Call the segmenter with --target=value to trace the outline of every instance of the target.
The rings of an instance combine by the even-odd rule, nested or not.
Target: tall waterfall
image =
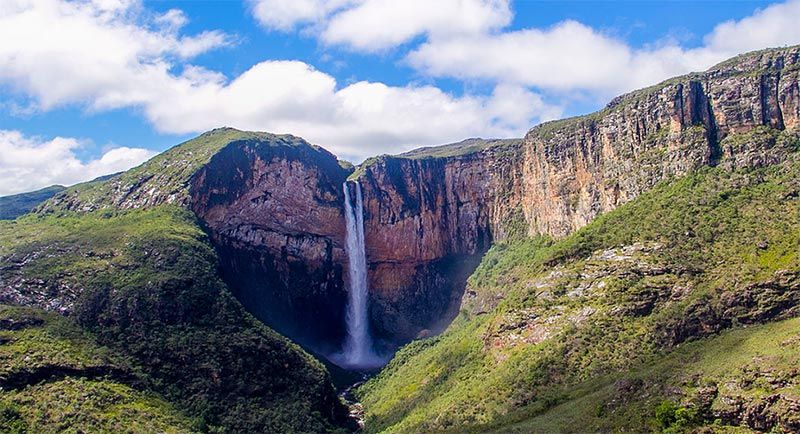
[[[343,187],[345,199],[346,241],[346,253],[348,257],[349,292],[346,316],[347,326],[347,337],[344,346],[344,364],[354,367],[368,367],[379,363],[378,358],[373,352],[371,339],[369,334],[367,269],[365,251],[363,212],[363,202],[360,184],[355,181],[355,208],[353,205],[349,189],[350,183],[344,182]]]

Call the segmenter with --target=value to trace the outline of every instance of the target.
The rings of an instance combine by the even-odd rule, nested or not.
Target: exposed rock
[[[800,46],[748,53],[700,73],[686,75],[614,99],[605,109],[591,115],[542,124],[529,131],[524,140],[483,141],[475,138],[461,143],[367,160],[356,172],[364,193],[366,250],[369,272],[371,326],[378,337],[395,344],[411,340],[424,330],[436,333],[445,327],[457,313],[468,277],[492,242],[521,234],[564,236],[589,223],[594,218],[639,196],[661,181],[705,166],[754,167],[777,163],[796,147],[800,117]],[[40,212],[85,211],[106,207],[139,208],[171,203],[190,206],[205,223],[219,251],[225,277],[248,308],[267,323],[303,342],[341,342],[343,336],[346,262],[343,248],[344,228],[341,184],[350,171],[339,167],[334,156],[295,137],[223,129],[211,131],[97,187],[67,190],[40,208]],[[661,297],[681,298],[691,289],[682,281],[669,288],[653,288],[642,292],[618,313],[645,315]],[[476,313],[493,308],[500,296],[467,294]],[[775,288],[747,288],[749,303],[757,307]],[[571,297],[583,297],[592,287],[570,287]],[[698,304],[694,315],[724,315]],[[639,268],[635,272],[653,276],[671,271]],[[694,321],[694,325],[710,332],[714,321]],[[542,289],[540,297],[553,297],[551,289]],[[690,325],[676,328],[690,333]]]
[[[254,315],[276,329],[313,349],[324,352],[335,351],[344,337],[344,314],[347,295],[343,277],[346,261],[344,246],[345,229],[342,207],[343,200],[341,185],[347,175],[333,155],[293,136],[276,136],[270,140],[245,140],[233,142],[221,150],[191,179],[191,206],[209,230],[222,262],[223,276],[239,299]]]
[[[792,47],[747,54],[716,66],[706,72],[675,78],[653,87],[618,97],[600,112],[582,117],[546,123],[532,129],[525,138],[524,191],[522,202],[530,232],[563,236],[585,225],[598,215],[631,200],[670,176],[679,176],[702,166],[722,164],[726,167],[757,167],[780,162],[793,146],[770,132],[797,128],[800,108],[798,81],[800,48]]]
[[[418,159],[386,157],[366,167],[360,178],[365,198],[365,233],[370,285],[372,322],[378,335],[402,342],[412,339],[424,328],[437,332],[447,325],[458,311],[466,280],[492,242],[493,234],[499,232],[513,210],[507,207],[508,198],[501,196],[500,192],[519,191],[519,175],[514,166],[517,147],[489,148],[478,153],[446,158],[426,158]]]

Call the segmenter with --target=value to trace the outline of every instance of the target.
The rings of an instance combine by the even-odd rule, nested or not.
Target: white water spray
[[[343,187],[345,199],[346,243],[346,253],[348,257],[349,297],[346,314],[347,336],[344,346],[344,364],[353,367],[369,367],[381,363],[373,351],[369,332],[368,311],[368,291],[363,218],[363,203],[360,183],[354,183],[355,189],[355,208],[353,205],[349,190],[349,182],[344,182]]]

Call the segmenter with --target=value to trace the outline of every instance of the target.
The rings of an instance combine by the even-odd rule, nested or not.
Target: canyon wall
[[[781,162],[796,147],[800,102],[798,83],[800,48],[793,47],[745,54],[703,72],[687,75],[616,98],[602,111],[586,116],[547,123],[533,128],[521,143],[516,141],[496,142],[473,140],[437,148],[428,148],[395,157],[382,157],[363,163],[358,177],[364,186],[366,235],[372,297],[372,322],[379,334],[407,340],[420,333],[436,332],[452,320],[457,311],[466,279],[492,241],[520,232],[561,237],[581,228],[600,214],[628,202],[663,180],[708,166],[720,165],[730,168],[757,167]]]
[[[612,209],[632,199],[668,177],[681,175],[703,166],[752,167],[773,164],[782,160],[794,145],[782,131],[796,132],[800,116],[800,95],[798,84],[800,48],[793,47],[746,54],[717,65],[706,72],[687,75],[616,98],[604,110],[587,116],[546,123],[532,129],[525,137],[525,155],[523,161],[524,192],[522,204],[531,234],[541,233],[557,236],[563,236],[585,225],[601,213]]]
[[[795,148],[800,116],[800,46],[745,54],[700,73],[686,75],[616,98],[605,109],[590,115],[542,124],[530,130],[523,140],[470,140],[442,147],[425,148],[396,156],[383,156],[369,159],[354,171],[341,167],[333,155],[298,138],[225,129],[214,130],[162,154],[146,164],[101,184],[68,190],[39,208],[42,213],[89,211],[105,207],[136,208],[171,203],[190,207],[200,217],[220,254],[223,275],[240,300],[260,319],[310,348],[324,352],[335,351],[344,339],[344,315],[346,303],[343,200],[342,183],[349,176],[358,180],[364,191],[366,250],[369,274],[371,326],[376,337],[391,346],[443,329],[457,313],[466,279],[492,242],[512,236],[544,234],[560,237],[579,229],[600,214],[628,202],[661,181],[707,166],[752,167],[780,162]]]
[[[413,157],[382,157],[367,166],[359,177],[364,193],[366,250],[369,269],[371,323],[377,336],[402,342],[443,329],[457,314],[466,280],[491,244],[494,234],[506,231],[505,223],[512,220],[516,211],[511,204],[518,203],[522,184],[517,163],[521,150],[519,140],[475,152],[443,158],[417,155]]]
[[[280,332],[314,350],[327,353],[335,350],[344,337],[344,307],[348,298],[343,277],[346,261],[344,249],[345,226],[342,208],[343,198],[341,187],[348,173],[332,154],[293,136],[275,136],[268,140],[245,140],[232,142],[221,150],[192,177],[190,190],[192,210],[202,219],[220,256],[223,277],[239,299],[251,313]]]

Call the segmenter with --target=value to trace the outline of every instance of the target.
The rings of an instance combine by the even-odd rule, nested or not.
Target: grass
[[[83,432],[102,433],[189,433],[198,431],[193,422],[161,398],[147,393],[142,393],[122,384],[106,380],[99,381],[76,378],[70,378],[60,381],[35,385],[20,391],[7,392],[0,395],[0,431],[11,433],[79,433]]]
[[[279,135],[263,132],[242,131],[231,128],[217,128],[176,146],[154,157],[141,165],[112,178],[75,185],[62,192],[38,208],[39,213],[60,215],[67,211],[93,211],[101,209],[150,207],[165,204],[185,204],[188,199],[188,191],[190,180],[194,174],[222,149],[233,143],[245,141],[253,141],[269,146],[308,146],[316,150],[320,148],[292,135]]]
[[[424,343],[413,343],[399,352],[396,360],[358,391],[367,411],[367,425],[369,432],[457,432],[505,426],[519,418],[544,417],[562,405],[589,406],[579,411],[566,406],[563,414],[594,414],[594,404],[612,396],[597,391],[625,374],[653,363],[686,341],[742,324],[756,323],[790,313],[799,302],[796,292],[770,289],[772,284],[783,289],[800,270],[800,184],[800,163],[794,161],[765,169],[733,172],[710,168],[679,179],[664,182],[629,204],[600,217],[579,232],[559,241],[540,238],[511,241],[493,247],[468,282],[468,290],[475,298],[465,300],[462,313],[443,335]],[[620,430],[627,416],[609,419],[603,430]],[[566,415],[552,432],[568,431]],[[475,306],[490,306],[487,314],[476,314]],[[701,366],[711,369],[711,359],[701,359]],[[659,382],[645,375],[647,384]],[[660,403],[651,403],[647,415]],[[691,369],[704,377],[707,371]]]
[[[490,139],[470,138],[457,143],[444,145],[418,148],[398,155],[397,157],[414,159],[433,158],[441,158],[454,157],[479,152],[490,148],[512,146],[518,145],[523,141],[520,139]]]
[[[800,362],[800,353],[787,343],[796,341],[800,333],[800,319],[795,318],[768,324],[730,330],[719,335],[687,343],[662,359],[620,375],[609,376],[594,383],[592,388],[575,388],[572,398],[540,415],[528,418],[523,413],[512,415],[507,419],[522,418],[522,421],[500,426],[495,433],[540,433],[571,432],[596,431],[635,431],[648,427],[654,431],[670,427],[661,427],[656,419],[657,409],[665,404],[674,411],[683,408],[673,391],[679,390],[686,394],[699,387],[698,378],[702,379],[703,385],[718,387],[725,396],[744,395],[757,399],[767,393],[782,393],[796,397],[800,396],[797,387],[760,388],[758,384],[742,387],[737,385],[750,369],[765,369],[784,373],[797,384],[800,380],[795,368]],[[706,425],[718,432],[751,432],[751,429],[729,426],[710,420],[699,420],[695,425]],[[623,397],[616,385],[626,382],[633,384],[642,379],[647,381],[629,396]]]
[[[335,432],[344,422],[341,408],[324,367],[301,349],[248,315],[217,276],[217,257],[192,212],[175,206],[164,205],[153,208],[123,211],[113,209],[60,215],[30,215],[13,221],[0,223],[0,266],[5,266],[3,278],[26,302],[66,312],[99,345],[109,349],[146,389],[157,393],[191,417],[200,420],[203,431]],[[41,342],[41,353],[78,358],[80,346],[64,347],[41,336],[30,342]]]
[[[196,431],[198,421],[189,418],[157,394],[139,390],[115,380],[109,373],[128,370],[125,361],[108,348],[97,345],[91,336],[67,318],[35,309],[0,305],[0,397],[0,431],[12,433],[107,432],[147,433],[152,432],[179,433]]]

